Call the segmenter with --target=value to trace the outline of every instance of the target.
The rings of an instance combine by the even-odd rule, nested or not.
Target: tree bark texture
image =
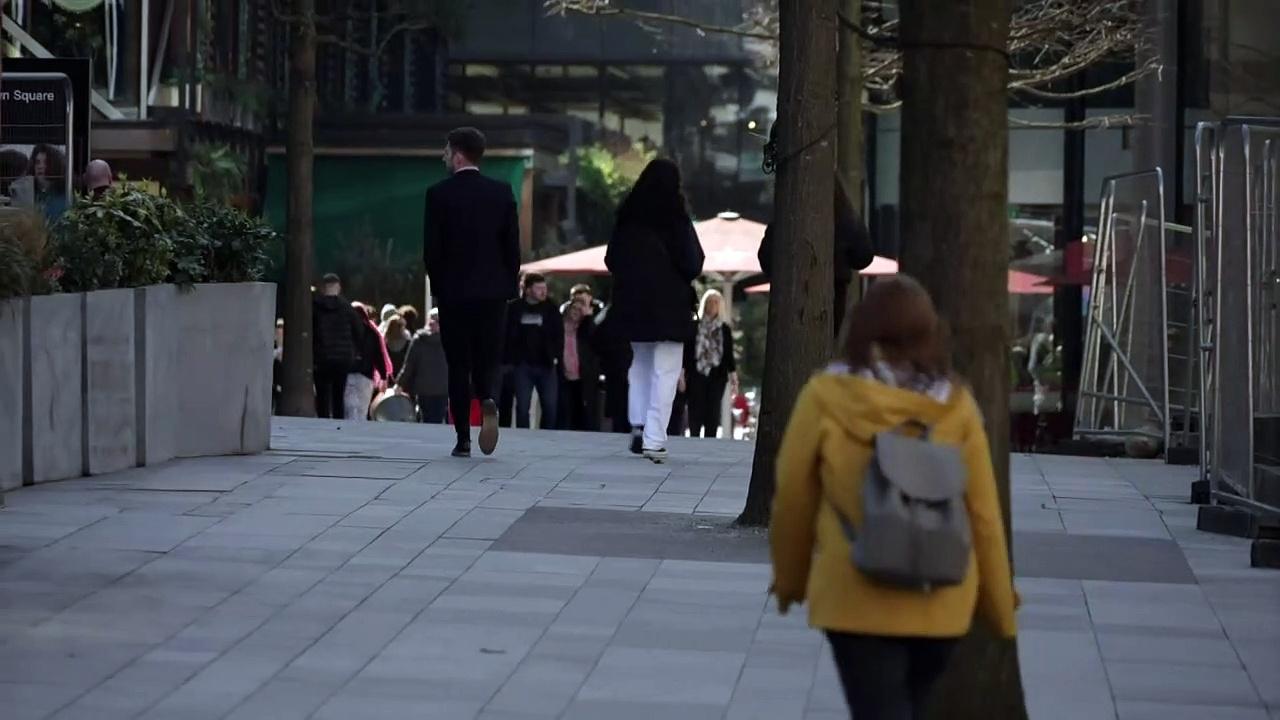
[[[956,369],[970,383],[986,422],[1006,530],[1010,527],[1009,460],[1009,324],[1007,284],[1009,257],[1007,225],[1008,132],[1006,90],[1008,67],[1005,53],[1011,12],[1010,0],[902,0],[901,38],[904,54],[900,197],[903,271],[917,277],[928,288],[950,328]],[[1026,718],[1015,643],[994,638],[980,621],[957,649],[933,699],[930,716],[952,720],[997,720]]]
[[[315,414],[312,337],[313,231],[313,177],[314,155],[313,120],[316,104],[316,57],[315,0],[293,0],[290,9],[293,19],[291,29],[288,124],[286,141],[288,181],[284,326],[282,414],[307,417]]]
[[[779,145],[775,199],[773,259],[763,392],[748,501],[738,522],[751,525],[767,523],[774,487],[775,456],[797,394],[812,373],[830,358],[832,312],[833,192],[836,132],[836,86],[837,0],[781,0],[780,5]]]
[[[863,83],[861,72],[861,41],[856,33],[842,25],[839,30],[837,65],[838,104],[837,109],[837,171],[850,193],[850,198],[857,213],[865,221],[864,195],[865,177],[865,142],[862,99]],[[862,0],[840,0],[840,11],[843,16],[857,22],[861,20]],[[849,287],[847,297],[851,303],[860,299],[861,281],[856,275]]]

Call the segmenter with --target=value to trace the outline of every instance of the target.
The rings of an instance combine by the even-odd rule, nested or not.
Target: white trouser
[[[667,439],[667,429],[683,363],[684,345],[676,342],[638,343],[633,341],[632,346],[634,356],[629,373],[629,395],[628,414],[632,427],[644,427],[644,449],[664,449]]]
[[[348,375],[344,393],[344,400],[345,420],[367,420],[374,389],[373,380],[359,373],[352,373]]]

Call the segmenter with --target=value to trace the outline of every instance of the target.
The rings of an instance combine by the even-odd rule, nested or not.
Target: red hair
[[[928,291],[916,280],[908,275],[898,274],[873,280],[863,299],[847,313],[839,344],[843,350],[843,359],[854,371],[868,368],[877,360],[883,360],[893,365],[910,367],[917,372],[937,377],[947,376],[951,370],[945,325],[938,315]]]

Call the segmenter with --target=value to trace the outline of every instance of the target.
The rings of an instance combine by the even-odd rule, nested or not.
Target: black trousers
[[[830,632],[827,634],[852,718],[859,720],[922,720],[925,715],[925,705],[932,687],[945,668],[957,640],[948,639],[893,637]]]
[[[476,301],[441,303],[439,315],[441,339],[448,367],[449,402],[459,442],[470,443],[470,411],[472,399],[493,400],[498,398],[499,364],[505,320],[506,302],[501,300]]]
[[[714,438],[720,426],[723,397],[727,383],[727,376],[715,371],[711,376],[704,376],[695,369],[686,373],[686,382],[688,390],[689,431],[690,437],[703,437]]]
[[[323,418],[344,419],[344,395],[347,377],[350,371],[346,366],[336,366],[316,365],[314,369],[314,380],[316,400],[316,417]]]

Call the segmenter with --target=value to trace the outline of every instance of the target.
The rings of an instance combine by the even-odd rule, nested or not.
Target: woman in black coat
[[[703,296],[695,337],[688,342],[686,358],[686,378],[689,418],[689,433],[691,437],[715,438],[720,427],[722,406],[725,392],[731,382],[736,384],[737,373],[732,331],[727,318],[723,314],[723,296],[717,290],[708,290]]]
[[[846,308],[848,287],[859,271],[869,266],[874,258],[872,242],[866,227],[852,204],[850,192],[840,177],[836,174],[834,196],[834,225],[833,265],[834,277],[833,312],[833,333],[839,334]],[[773,255],[774,227],[771,223],[766,229],[758,253],[758,259],[766,277],[771,276]],[[764,147],[764,173],[772,174],[778,163],[778,122],[771,127],[769,140]]]
[[[683,362],[684,345],[689,339],[696,298],[691,282],[701,274],[704,258],[683,195],[678,167],[671,160],[657,159],[649,163],[618,210],[615,229],[606,254],[606,263],[614,279],[614,301],[609,311],[620,335],[631,343],[634,355],[629,374],[628,416],[632,427],[632,451],[660,463],[666,460],[667,428]]]

